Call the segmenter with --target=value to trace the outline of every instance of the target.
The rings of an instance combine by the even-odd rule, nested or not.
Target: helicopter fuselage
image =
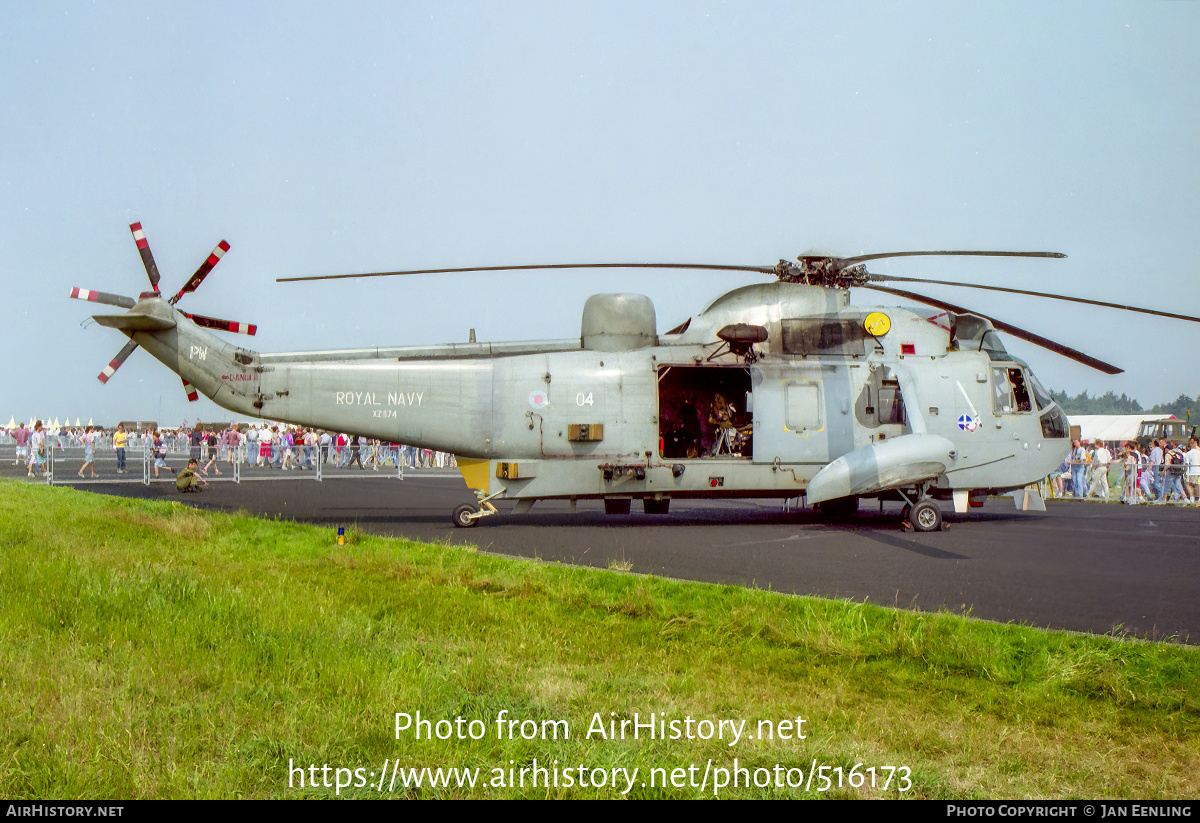
[[[1009,490],[1040,480],[1058,465],[1068,448],[1066,419],[1022,362],[1006,354],[987,321],[928,310],[852,307],[846,290],[772,282],[734,290],[672,333],[656,334],[650,301],[637,295],[597,295],[585,307],[582,337],[568,340],[267,354],[235,347],[192,323],[159,299],[143,300],[132,312],[175,319],[172,329],[127,330],[127,334],[216,403],[240,414],[452,452],[476,495],[527,501],[552,498],[647,499],[808,495],[810,502],[915,490],[954,499],[964,509],[968,492]]]

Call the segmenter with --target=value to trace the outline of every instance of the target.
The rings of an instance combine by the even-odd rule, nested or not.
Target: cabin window
[[[785,427],[793,432],[821,428],[821,405],[819,385],[814,383],[788,383],[785,387]]]
[[[906,421],[906,414],[902,395],[898,384],[888,385],[894,381],[885,381],[878,393],[878,419],[880,424],[899,424],[903,425]]]
[[[904,426],[908,423],[904,398],[898,381],[889,369],[883,368],[873,372],[864,385],[855,405],[855,413],[858,421],[861,425],[871,428],[875,428],[881,425],[893,425]]]

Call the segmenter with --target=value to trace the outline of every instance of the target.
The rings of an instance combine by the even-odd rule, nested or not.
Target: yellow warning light
[[[871,312],[864,320],[863,324],[866,331],[873,336],[879,337],[885,335],[890,329],[890,320],[888,316],[880,312]]]

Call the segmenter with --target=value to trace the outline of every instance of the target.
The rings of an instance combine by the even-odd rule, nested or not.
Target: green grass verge
[[[2,483],[0,501],[0,796],[15,798],[335,797],[336,768],[346,769],[342,797],[378,797],[378,773],[386,766],[479,769],[477,787],[406,787],[385,778],[386,796],[619,797],[620,789],[577,785],[600,780],[594,769],[639,769],[630,797],[709,797],[722,768],[744,785],[723,787],[719,796],[1172,798],[1200,796],[1200,653],[1195,648],[1055,633],[964,618],[552,565],[356,534],[341,548],[327,529],[196,511],[180,504],[118,499],[65,489]],[[746,721],[741,741],[587,738],[591,719],[645,719],[652,712],[661,718]],[[396,712],[428,719],[476,721],[487,731],[481,740],[431,740],[395,733]],[[497,739],[496,720],[502,711],[514,720],[567,721],[570,739]],[[758,723],[804,717],[805,739],[760,739]],[[524,787],[506,785],[534,762],[560,775],[526,773]],[[801,787],[814,763],[831,769]]]

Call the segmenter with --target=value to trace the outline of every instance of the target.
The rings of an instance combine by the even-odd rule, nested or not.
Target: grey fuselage
[[[1059,465],[1068,447],[1062,413],[1041,392],[1027,366],[1003,352],[985,320],[981,324],[993,345],[952,336],[952,317],[929,310],[850,307],[848,291],[772,282],[726,293],[675,333],[656,334],[649,300],[629,295],[598,295],[585,311],[582,338],[536,342],[262,354],[239,348],[202,329],[159,300],[143,301],[130,311],[176,319],[174,329],[126,333],[217,404],[241,414],[455,453],[470,486],[512,498],[798,496],[824,467],[831,467],[822,496],[874,494],[924,481],[941,490],[1012,489],[1037,481]],[[737,325],[765,330],[765,340],[734,351],[716,335]],[[864,319],[873,314],[884,314],[891,325],[885,333],[862,333]],[[844,478],[828,481],[839,457]]]

